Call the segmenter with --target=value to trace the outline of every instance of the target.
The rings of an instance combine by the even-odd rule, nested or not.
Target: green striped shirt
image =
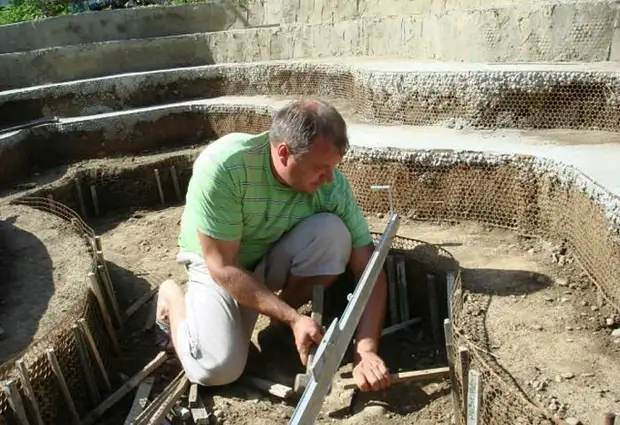
[[[372,240],[368,225],[345,176],[337,169],[332,183],[326,184],[313,194],[305,194],[294,191],[276,180],[270,166],[270,148],[267,132],[256,135],[234,133],[227,135],[208,145],[196,159],[186,196],[186,204],[182,215],[179,242],[181,250],[202,255],[197,235],[197,231],[219,240],[241,240],[238,260],[240,265],[251,270],[266,253],[272,245],[299,222],[316,213],[323,212],[333,213],[341,218],[351,233],[354,248],[369,244]]]

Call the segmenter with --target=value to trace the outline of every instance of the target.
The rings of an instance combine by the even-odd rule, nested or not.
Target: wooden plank
[[[428,302],[429,306],[431,323],[433,336],[434,341],[437,342],[441,340],[441,320],[439,317],[439,308],[437,296],[437,289],[436,284],[435,275],[429,273],[426,280],[427,286]]]
[[[86,338],[87,344],[96,362],[108,391],[111,391],[112,387],[109,378],[108,374],[98,349],[93,336],[84,318],[78,319],[78,324],[83,333]]]
[[[454,357],[454,347],[453,342],[452,327],[450,319],[444,319],[444,328],[446,351],[448,365],[450,372],[449,372],[451,387],[451,392],[454,412],[455,418],[459,417],[460,413],[460,405],[458,396],[457,392],[457,388],[456,373],[453,359]]]
[[[30,380],[29,373],[24,363],[23,359],[18,359],[15,363],[16,368],[24,390],[26,396],[29,400],[32,410],[34,416],[34,420],[36,425],[44,425],[44,423],[40,411],[39,405]]]
[[[382,330],[381,336],[385,336],[398,331],[402,329],[405,329],[411,326],[422,322],[423,320],[422,318],[418,317],[417,318],[413,318],[406,321],[389,327]]]
[[[54,348],[50,348],[46,350],[47,357],[53,372],[56,377],[67,406],[75,424],[81,424],[81,420],[74,403],[70,392],[62,371],[58,362],[55,352]]]
[[[459,354],[460,372],[462,387],[462,397],[463,413],[465,417],[467,417],[468,399],[468,389],[470,361],[469,352],[467,348],[460,346],[459,349]]]
[[[392,384],[395,384],[403,382],[430,380],[447,378],[449,375],[449,367],[443,367],[439,368],[405,372],[401,372],[394,374],[390,374],[390,379]],[[343,389],[352,389],[357,387],[353,379],[348,379],[341,382]]]
[[[467,425],[480,425],[481,423],[479,410],[480,408],[481,396],[482,376],[477,370],[470,370],[469,373],[468,385],[467,414]]]
[[[259,389],[269,393],[270,394],[283,399],[287,399],[291,397],[294,393],[293,389],[285,385],[280,384],[272,382],[268,380],[256,377],[250,376],[246,376],[242,379],[245,381]]]
[[[132,405],[125,421],[124,425],[132,425],[134,420],[139,414],[145,408],[147,404],[149,395],[152,389],[154,382],[154,376],[149,376],[143,380],[138,389],[134,398]]]
[[[162,351],[150,362],[146,365],[138,372],[128,380],[121,385],[116,391],[105,400],[84,419],[84,425],[90,425],[120,400],[124,397],[134,388],[140,384],[140,382],[149,375],[163,363],[165,362],[168,357],[166,352]]]
[[[128,318],[134,314],[145,304],[157,293],[159,289],[159,284],[146,292],[142,295],[131,305],[126,309],[125,314],[125,318]]]
[[[195,425],[205,425],[209,424],[209,418],[210,414],[207,410],[201,397],[199,393],[197,384],[191,384],[189,392],[188,401],[191,415],[193,419]]]
[[[14,380],[3,381],[2,387],[3,391],[7,397],[9,405],[13,411],[20,425],[29,425],[28,419],[21,395],[16,385],[16,381]]]
[[[144,425],[155,415],[157,410],[161,407],[162,403],[165,403],[166,399],[171,396],[177,387],[182,382],[185,377],[186,380],[185,372],[181,371],[168,385],[164,390],[153,399],[136,418],[133,425]]]
[[[95,216],[99,216],[100,215],[100,211],[97,193],[96,194],[96,189],[95,185],[91,185],[90,187],[90,191],[93,203],[94,211],[95,212]]]

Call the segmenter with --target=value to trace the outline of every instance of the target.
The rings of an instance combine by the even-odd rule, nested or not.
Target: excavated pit
[[[387,213],[388,205],[385,197],[368,189],[373,184],[393,184],[395,206],[405,220],[451,223],[473,222],[506,229],[529,238],[541,238],[567,250],[607,298],[608,308],[617,307],[619,298],[615,282],[620,273],[618,235],[619,198],[602,189],[575,170],[550,160],[522,156],[427,150],[415,151],[353,147],[341,167],[347,175],[365,212],[370,216]],[[159,170],[165,204],[178,204],[170,167],[174,166],[182,191],[191,176],[191,163],[204,144],[192,146],[180,136],[176,141],[184,149],[110,158],[93,159],[98,142],[90,144],[86,130],[80,143],[65,140],[63,145],[48,144],[45,166],[33,180],[40,186],[27,190],[12,188],[4,200],[35,199],[40,201],[27,201],[43,207],[48,196],[75,211],[82,211],[75,184],[78,179],[85,202],[84,214],[96,234],[102,234],[105,251],[108,241],[128,233],[112,233],[128,221],[142,220],[146,212],[131,212],[162,206],[153,170]],[[530,393],[528,400],[518,388],[527,388],[527,382],[510,376],[510,365],[501,364],[493,354],[493,343],[484,330],[485,305],[458,276],[453,311],[455,347],[467,347],[472,354],[472,367],[482,372],[485,384],[483,392],[484,417],[490,420],[514,421],[518,418],[525,418],[523,423],[553,424],[551,411]],[[215,130],[209,139],[231,131],[263,131],[268,125],[268,116],[216,115],[209,118]],[[133,254],[112,249],[106,259],[120,270],[129,270],[134,282],[141,274],[131,270],[132,259],[150,255],[139,242],[130,239],[123,242]],[[448,424],[449,416],[419,416],[422,403],[407,409],[402,402],[394,402],[397,410],[380,419],[386,423],[398,423],[416,418]],[[167,267],[162,265],[160,270],[136,284],[123,301],[124,308],[160,280]],[[431,245],[421,244],[427,249],[415,250],[411,239],[398,239],[395,244],[418,254],[422,265],[437,257]],[[170,237],[176,232],[168,227],[179,210],[147,219],[157,227],[147,227],[148,233],[158,233],[166,226]],[[439,410],[451,408],[446,388],[441,386],[424,393],[440,405]],[[173,271],[174,240],[158,247],[160,257],[155,256],[153,261],[163,265],[168,260]],[[425,294],[422,290],[413,298],[411,307],[423,317],[429,313]],[[99,320],[91,320],[105,348],[108,362],[116,358],[110,350],[105,331]],[[243,398],[246,390],[233,388],[229,394],[218,400],[224,408],[233,399]],[[76,381],[80,379],[79,366],[70,349],[66,353],[67,369],[74,371]],[[254,415],[272,415],[273,400],[250,409]],[[541,286],[536,272],[523,270],[530,285]],[[242,407],[231,408],[231,419],[243,424]],[[441,350],[432,355],[426,352],[410,358],[442,359]],[[135,335],[131,331],[122,343],[129,347],[136,347]],[[126,282],[128,272],[111,272],[117,283]],[[145,357],[124,360],[136,368],[147,362]],[[287,408],[274,410],[282,423],[286,423]],[[412,267],[412,281],[424,288],[424,282]],[[50,418],[62,419],[58,409],[50,406]],[[52,335],[46,344],[58,344],[63,336]],[[90,195],[90,187],[94,187],[97,195],[97,209]],[[121,156],[127,143],[112,148]],[[56,396],[47,398],[62,403],[57,392],[46,389]],[[167,142],[163,139],[151,143],[163,148]],[[381,225],[370,220],[374,231],[381,231]],[[11,373],[11,364],[4,364],[4,374]],[[81,406],[88,406],[83,390],[81,398]],[[344,400],[332,401],[330,406],[341,406]],[[426,326],[422,338],[428,337],[430,329]],[[399,354],[408,352],[397,344]],[[419,368],[422,364],[416,361],[412,367]],[[91,297],[91,316],[95,305]],[[142,342],[145,352],[149,353],[146,343]],[[586,417],[588,412],[576,412]]]
[[[85,245],[83,255],[97,262],[91,246],[94,235],[101,235],[105,260],[123,311],[168,276],[183,281],[183,271],[174,265],[176,223],[182,206],[172,176],[176,174],[182,195],[190,177],[192,161],[207,142],[232,131],[257,132],[267,130],[274,108],[297,96],[314,95],[329,99],[343,111],[349,121],[389,124],[379,130],[388,133],[396,124],[474,129],[554,129],[619,131],[618,75],[607,67],[525,65],[477,66],[450,64],[436,66],[350,63],[344,60],[331,65],[318,61],[219,65],[99,78],[0,93],[0,115],[11,125],[43,116],[71,116],[57,123],[0,135],[0,178],[2,202],[23,203],[9,208],[38,208],[37,214],[59,214]],[[410,309],[423,319],[422,325],[387,342],[386,359],[396,368],[415,369],[445,364],[443,341],[433,337],[425,272],[436,272],[440,317],[446,317],[446,270],[463,267],[451,295],[454,346],[469,349],[473,368],[481,373],[484,385],[481,399],[483,423],[561,424],[553,414],[575,414],[587,425],[595,425],[602,409],[619,410],[620,395],[610,389],[619,373],[610,370],[619,352],[605,319],[617,318],[620,302],[620,198],[574,168],[553,159],[528,155],[465,151],[460,150],[353,147],[341,164],[375,232],[380,232],[389,207],[385,194],[370,191],[370,185],[393,185],[395,206],[405,222],[393,248],[409,256]],[[120,334],[121,354],[116,355],[96,301],[85,278],[72,315],[23,353],[41,406],[49,423],[69,423],[71,419],[43,352],[54,346],[82,417],[97,405],[90,400],[71,327],[79,317],[86,318],[116,389],[121,383],[118,370],[130,375],[154,356],[154,349],[142,331],[145,309],[141,309]],[[370,395],[364,401],[384,406],[377,417],[367,411],[351,416],[346,407],[349,394],[331,397],[320,423],[410,423],[447,424],[451,422],[449,385],[445,382],[397,387],[388,394]],[[230,424],[255,423],[257,417],[278,425],[286,423],[293,407],[259,395],[240,384],[215,393],[214,403]],[[283,368],[286,382],[300,366],[269,353],[256,354],[249,368],[259,372]],[[557,362],[543,354],[550,352],[546,337],[567,353],[600,356],[589,370],[568,363],[567,355],[557,355]],[[129,405],[126,399],[105,420],[112,424],[122,421]],[[4,392],[0,396],[0,423],[13,421]],[[16,377],[13,361],[0,366],[0,378]],[[583,388],[605,394],[598,399],[575,397]],[[158,170],[164,199],[162,205],[154,171]],[[567,343],[568,338],[581,344],[581,351]],[[457,376],[457,392],[461,394],[462,376]],[[561,378],[573,368],[576,378]],[[105,388],[102,376],[96,375],[99,388]],[[526,314],[549,317],[532,321]],[[547,265],[549,257],[564,265]],[[415,143],[415,132],[403,133]],[[0,250],[0,260],[6,265],[6,253]],[[345,292],[332,295],[341,302]]]

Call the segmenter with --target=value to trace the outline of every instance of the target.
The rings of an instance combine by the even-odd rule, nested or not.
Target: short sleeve
[[[373,242],[368,223],[358,203],[347,179],[338,169],[334,174],[334,179],[333,188],[322,203],[325,209],[341,218],[351,233],[353,248],[357,248],[371,244]]]
[[[235,184],[232,174],[221,164],[203,161],[194,170],[188,189],[186,203],[187,212],[193,219],[195,229],[215,239],[229,241],[241,239],[243,227],[242,212],[242,203],[238,185]]]

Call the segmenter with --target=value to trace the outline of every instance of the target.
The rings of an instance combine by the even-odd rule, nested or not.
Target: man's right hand
[[[293,323],[291,327],[294,336],[296,347],[299,353],[301,362],[303,366],[307,365],[310,349],[313,344],[320,344],[322,337],[321,327],[311,318],[303,315],[300,315]]]

